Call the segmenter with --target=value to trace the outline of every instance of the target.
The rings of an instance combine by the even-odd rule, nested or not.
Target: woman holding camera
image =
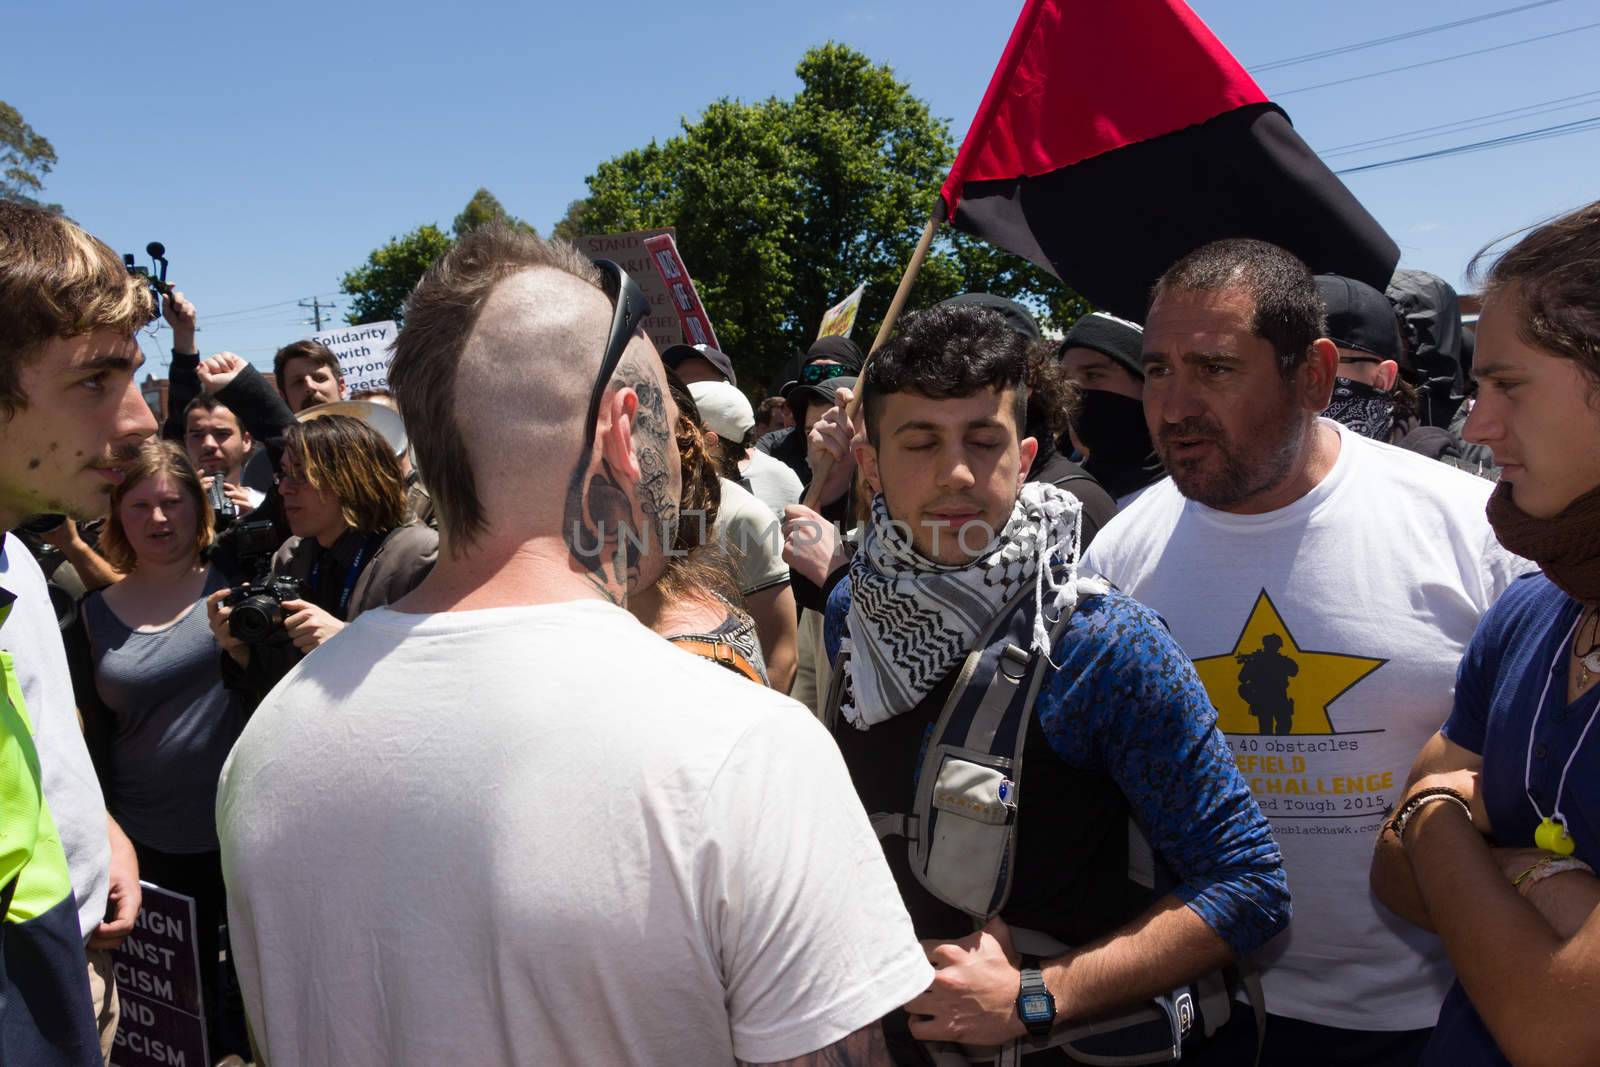
[[[232,619],[242,600],[233,590],[219,590],[208,601],[213,635],[229,657],[223,671],[229,685],[243,692],[252,709],[300,658],[321,646],[361,612],[399,600],[428,574],[437,556],[437,533],[411,520],[400,463],[385,439],[359,418],[326,414],[287,428],[277,485],[292,537],[271,556],[269,581],[252,582],[246,618]]]
[[[248,718],[238,698],[224,688],[205,606],[206,595],[229,581],[206,563],[205,553],[212,540],[212,519],[200,477],[182,450],[170,442],[149,440],[110,499],[110,517],[100,537],[100,551],[123,576],[117,583],[86,595],[68,640],[73,652],[75,689],[90,749],[109,809],[133,843],[144,880],[195,899],[202,986],[214,1050],[248,1053],[239,1007],[223,1012],[218,996],[218,928],[226,907],[214,813],[217,784],[222,765]]]

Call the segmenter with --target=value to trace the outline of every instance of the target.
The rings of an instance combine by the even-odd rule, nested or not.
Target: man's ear
[[[634,425],[639,403],[637,394],[632,387],[622,387],[607,395],[601,406],[597,436],[602,458],[613,476],[631,486],[638,483],[641,472],[634,441]]]
[[[879,470],[877,449],[869,442],[862,441],[854,446],[853,453],[859,469],[867,483],[874,493],[882,493],[883,489]]]
[[[1024,437],[1019,443],[1019,452],[1020,466],[1018,478],[1018,487],[1025,483],[1030,472],[1032,464],[1037,456],[1039,445],[1037,439],[1032,437]]]
[[[1381,391],[1388,392],[1394,388],[1399,372],[1398,362],[1391,360],[1384,360],[1378,366],[1378,387]]]
[[[1338,358],[1338,348],[1332,340],[1320,337],[1311,346],[1304,365],[1299,370],[1302,387],[1302,404],[1306,410],[1315,413],[1325,410],[1331,400],[1337,374]]]
[[[241,438],[246,454],[254,448],[254,440],[251,434],[247,431],[241,428],[240,433]]]

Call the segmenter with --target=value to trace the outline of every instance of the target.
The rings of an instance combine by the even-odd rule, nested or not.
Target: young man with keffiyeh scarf
[[[1010,926],[1030,926],[1073,948],[1035,964],[1054,999],[1057,1024],[1113,1015],[1214,971],[1265,942],[1287,923],[1290,905],[1278,847],[1214,724],[1215,713],[1193,668],[1152,611],[1078,573],[1079,502],[1051,485],[1023,484],[1038,445],[1019,432],[1026,406],[1026,345],[994,312],[974,307],[939,307],[906,317],[896,338],[872,357],[863,380],[865,433],[855,456],[875,498],[860,550],[827,604],[826,645],[845,673],[834,732],[867,810],[907,804],[929,732],[964,660],[1001,609],[1026,590],[1036,599],[1032,646],[1050,657],[1025,742],[1013,888],[1000,915],[975,934],[969,916],[933,897],[910,872],[904,841],[885,840],[886,855],[938,976],[931,990],[907,1005],[899,1046],[905,1057],[920,1055],[911,1039],[994,1046],[1025,1034],[1016,1006],[1022,976]],[[1130,816],[1144,831],[1174,887],[1142,898],[1127,889]],[[1051,648],[1047,634],[1064,613],[1069,619]],[[1063,1061],[1054,1048],[1037,1054],[1039,1062]]]

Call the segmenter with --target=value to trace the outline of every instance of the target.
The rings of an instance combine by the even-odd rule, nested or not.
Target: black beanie
[[[1066,334],[1058,349],[1058,356],[1075,347],[1091,349],[1104,355],[1126,368],[1141,382],[1144,378],[1142,359],[1142,330],[1140,326],[1104,312],[1093,312],[1078,319]]]

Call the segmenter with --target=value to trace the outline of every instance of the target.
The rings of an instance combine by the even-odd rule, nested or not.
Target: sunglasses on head
[[[641,289],[619,264],[605,258],[592,261],[601,272],[603,287],[614,303],[614,312],[598,376],[592,390],[585,426],[585,442],[582,455],[587,458],[595,442],[599,410],[609,381],[615,372],[625,349],[649,310],[649,304]]]
[[[854,370],[846,365],[838,364],[832,364],[810,363],[801,368],[801,380],[804,384],[813,385],[841,377],[846,377],[855,374]]]

